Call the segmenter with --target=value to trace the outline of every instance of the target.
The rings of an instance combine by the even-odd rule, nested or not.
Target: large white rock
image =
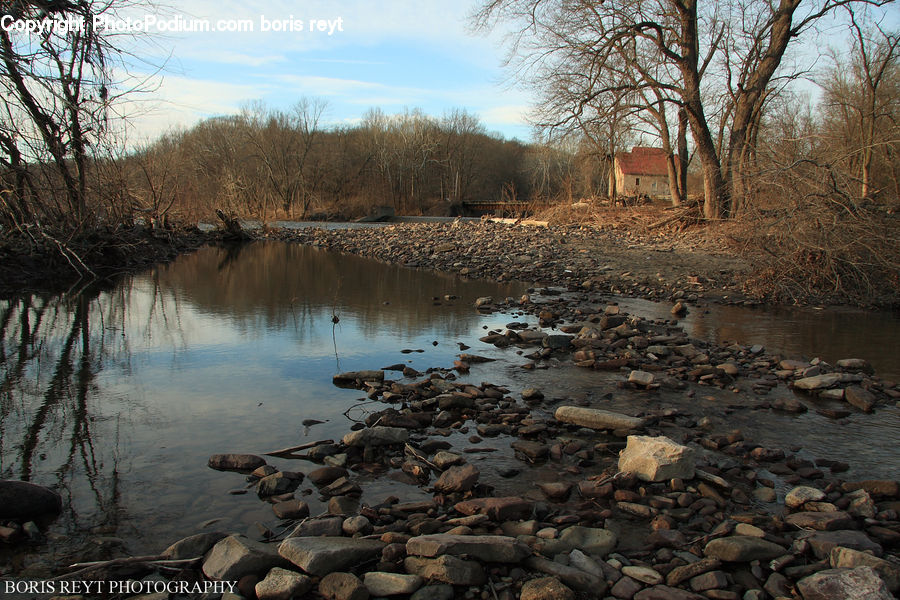
[[[560,406],[555,413],[556,420],[563,422],[597,430],[614,429],[639,429],[644,423],[643,419],[609,411],[573,406]]]
[[[656,437],[644,436],[628,436],[627,445],[620,455],[618,466],[620,472],[628,472],[633,473],[640,479],[644,481],[665,481],[673,478],[690,479],[694,477],[695,460],[693,450],[677,443],[665,436]]]

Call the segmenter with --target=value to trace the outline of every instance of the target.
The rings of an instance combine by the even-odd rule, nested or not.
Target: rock
[[[368,518],[361,515],[357,515],[345,519],[342,524],[342,530],[344,534],[351,537],[355,534],[359,533],[365,535],[370,534],[373,528]]]
[[[796,586],[804,600],[892,600],[893,597],[886,585],[870,567],[863,566],[851,569],[836,569],[824,570],[799,580]]]
[[[445,451],[442,450],[436,453],[432,460],[435,466],[443,470],[455,465],[463,464],[466,460],[460,455]]]
[[[494,497],[490,498],[480,498],[462,501],[454,505],[455,510],[465,515],[483,514],[495,521],[518,520],[526,520],[530,518],[533,510],[532,503],[519,497]]]
[[[648,372],[639,370],[634,370],[630,372],[627,382],[643,386],[650,386],[654,380],[654,375]]]
[[[861,531],[849,530],[839,530],[837,531],[818,531],[805,538],[816,557],[823,559],[829,558],[832,549],[837,546],[863,551],[868,551],[877,556],[882,556],[883,548]]]
[[[837,373],[830,373],[806,377],[796,380],[793,384],[794,388],[808,391],[821,389],[831,387],[837,383],[846,382],[852,382],[861,380],[861,376]]]
[[[295,596],[302,596],[312,588],[312,579],[302,574],[277,567],[270,570],[263,580],[256,584],[255,590],[258,600],[288,600]]]
[[[373,571],[365,574],[363,581],[365,586],[371,595],[380,597],[398,595],[406,595],[411,594],[420,588],[424,582],[421,576],[413,574],[405,574]]]
[[[343,516],[356,514],[359,510],[360,503],[358,496],[341,495],[343,496],[333,496],[328,499],[328,513],[332,515],[338,515]]]
[[[167,560],[175,560],[188,559],[204,555],[218,542],[229,535],[222,532],[209,532],[194,535],[184,538],[171,545],[161,553]]]
[[[434,484],[435,491],[443,493],[464,492],[470,490],[477,483],[480,473],[478,468],[470,464],[459,466],[454,466],[443,472],[438,480]]]
[[[29,519],[43,514],[58,513],[62,510],[62,501],[60,495],[46,487],[28,482],[15,480],[0,480],[0,519]]]
[[[351,573],[341,572],[332,572],[321,579],[318,588],[319,594],[327,600],[368,600],[369,596],[369,592],[360,579]]]
[[[620,472],[633,473],[640,479],[644,481],[665,481],[673,478],[690,479],[694,478],[694,451],[687,447],[679,444],[664,436],[659,437],[641,436],[628,436],[626,449],[620,454],[618,468]]]
[[[227,471],[250,472],[267,464],[265,460],[260,456],[249,454],[214,454],[208,460],[208,467],[216,470]]]
[[[348,475],[348,471],[342,467],[326,466],[311,471],[307,476],[309,480],[315,485],[318,486],[326,485],[340,478]]]
[[[362,491],[360,486],[356,482],[350,481],[347,477],[343,477],[336,480],[330,484],[321,488],[320,491],[323,495],[330,496],[354,495],[359,496]]]
[[[523,565],[527,568],[545,573],[556,577],[568,586],[579,591],[588,592],[594,597],[602,597],[607,589],[607,584],[603,579],[579,569],[537,556],[530,556],[523,561]]]
[[[728,562],[750,562],[756,560],[770,560],[786,553],[786,549],[779,545],[766,540],[750,536],[731,536],[715,539],[709,542],[704,549],[704,554],[709,557]]]
[[[649,585],[657,585],[664,582],[664,578],[660,573],[653,569],[648,567],[634,566],[624,566],[621,570],[622,574],[636,580]]]
[[[817,502],[823,500],[826,496],[825,492],[819,489],[806,486],[798,486],[790,490],[785,497],[785,505],[791,508],[798,508],[806,502]]]
[[[563,502],[569,497],[572,486],[573,485],[569,482],[544,482],[536,484],[549,500]]]
[[[633,598],[634,595],[644,587],[641,583],[627,576],[622,576],[610,589],[610,594],[616,598],[627,600]]]
[[[355,385],[356,381],[384,381],[384,370],[364,370],[362,371],[344,372],[333,376],[333,384],[339,386]]]
[[[865,412],[871,412],[877,401],[876,397],[869,391],[859,386],[849,386],[844,391],[844,400],[853,406]]]
[[[453,600],[454,596],[454,590],[452,585],[444,584],[436,584],[422,587],[411,596],[409,600]]]
[[[295,499],[279,502],[273,505],[273,511],[277,518],[287,520],[307,518],[310,514],[309,506],[306,502]]]
[[[571,548],[576,548],[586,553],[603,557],[613,550],[617,543],[617,538],[614,533],[606,529],[592,528],[576,525],[565,529],[560,533],[559,540]]]
[[[701,592],[709,590],[726,588],[728,584],[728,579],[726,573],[722,571],[711,571],[694,577],[690,581],[691,589],[696,592]]]
[[[803,529],[813,529],[821,531],[831,531],[849,529],[855,528],[855,521],[850,515],[843,511],[819,512],[804,511],[795,513],[785,516],[785,522],[798,528]]]
[[[406,544],[407,554],[428,557],[435,557],[446,554],[451,555],[468,555],[474,558],[487,562],[517,563],[531,554],[531,550],[524,544],[512,537],[496,535],[470,535],[433,534],[410,538]]]
[[[273,546],[257,542],[242,536],[232,535],[222,539],[214,545],[207,555],[202,565],[202,571],[209,579],[219,581],[234,581],[251,574],[260,575],[275,567],[287,566],[285,562],[278,554]]]
[[[477,308],[490,305],[493,303],[493,298],[490,296],[486,296],[484,297],[479,297],[475,300],[474,305]]]
[[[409,431],[404,428],[377,426],[348,433],[342,439],[343,445],[362,447],[370,445],[386,445],[399,444],[407,442],[409,438]]]
[[[539,442],[524,440],[517,440],[511,443],[512,448],[517,451],[532,459],[536,459],[544,457],[549,454],[549,447],[545,444]]]
[[[538,401],[544,399],[544,394],[539,390],[535,388],[527,388],[522,391],[522,399],[525,401]]]
[[[477,561],[463,560],[449,554],[436,558],[427,558],[412,556],[405,558],[404,563],[407,572],[418,575],[428,581],[436,581],[453,585],[482,586],[487,580],[483,567]]]
[[[846,482],[842,485],[842,489],[846,492],[852,492],[859,489],[863,489],[874,497],[896,497],[900,496],[900,483],[895,480],[866,480],[855,482]]]
[[[863,489],[859,489],[847,494],[845,498],[850,500],[850,504],[846,509],[847,513],[855,517],[868,518],[875,518],[877,511],[877,507],[869,494]]]
[[[871,374],[875,372],[870,363],[863,359],[849,358],[847,359],[841,359],[836,362],[836,366],[842,369],[863,371],[863,372]]]
[[[613,430],[620,429],[624,430],[639,429],[645,424],[643,419],[609,411],[572,406],[560,406],[555,412],[555,419],[561,422],[568,423],[592,429],[601,430],[609,429]]]
[[[525,582],[521,589],[519,600],[574,600],[575,596],[573,590],[566,586],[555,577],[541,577],[543,578],[533,579]]]
[[[342,530],[343,518],[339,516],[317,518],[301,522],[288,537],[314,537],[327,536],[338,537],[342,535]]]
[[[322,576],[335,571],[341,571],[376,557],[380,555],[385,544],[379,540],[373,540],[360,538],[326,537],[311,538],[307,537],[292,537],[282,542],[277,551],[280,555],[311,575]]]
[[[261,498],[292,492],[297,489],[302,480],[302,473],[298,479],[283,472],[277,472],[260,479],[257,485],[257,495]]]
[[[900,588],[900,564],[893,563],[865,552],[842,547],[833,547],[829,556],[830,565],[834,568],[855,568],[861,566],[867,566],[873,569],[884,582],[892,593],[896,593]]]
[[[633,600],[709,600],[706,596],[693,593],[682,589],[670,587],[662,585],[652,587],[642,590],[634,595]]]
[[[718,569],[721,564],[720,560],[716,558],[704,558],[686,565],[676,567],[667,574],[666,581],[667,585],[672,586],[677,586],[682,583],[704,573]]]
[[[687,313],[687,309],[682,301],[677,301],[672,307],[670,311],[672,315],[677,316],[682,316]]]

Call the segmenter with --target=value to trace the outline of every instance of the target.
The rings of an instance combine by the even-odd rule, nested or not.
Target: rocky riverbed
[[[151,555],[83,565],[58,575],[58,581],[134,581],[129,590],[168,597],[174,583],[232,582],[235,589],[209,591],[205,597],[279,599],[298,597],[363,600],[370,597],[504,599],[553,599],[722,600],[890,598],[900,590],[900,486],[894,477],[866,477],[871,465],[858,464],[859,457],[809,457],[799,442],[780,447],[759,443],[718,416],[791,416],[810,411],[822,422],[875,418],[896,411],[900,386],[877,377],[867,361],[853,356],[833,363],[772,355],[762,346],[716,345],[688,338],[675,322],[627,314],[602,296],[608,292],[628,292],[672,299],[674,313],[693,309],[692,299],[704,293],[730,294],[730,283],[694,271],[674,280],[609,278],[594,259],[560,250],[578,245],[573,238],[551,245],[543,232],[501,259],[504,229],[482,224],[445,239],[453,225],[416,227],[435,240],[433,249],[398,254],[401,262],[478,275],[550,281],[569,289],[534,289],[521,298],[478,298],[471,310],[529,314],[539,326],[517,321],[483,335],[480,347],[461,349],[457,362],[417,372],[400,363],[336,375],[333,384],[360,390],[368,401],[365,417],[348,421],[346,435],[273,452],[280,459],[295,459],[295,470],[277,469],[263,455],[221,454],[208,457],[208,464],[272,506],[271,520],[245,532],[215,531],[214,524]],[[388,258],[406,229],[387,228],[379,235],[310,231],[299,234],[307,243]],[[41,537],[29,511],[31,493],[17,489],[17,514],[5,514],[1,533],[8,544]],[[570,396],[549,381],[564,368],[578,369],[589,379],[616,381],[614,392]],[[480,362],[502,360],[521,374],[519,387],[477,380]],[[378,480],[401,481],[415,496],[375,496]],[[48,511],[59,505],[42,490],[32,490]],[[439,244],[469,244],[465,253],[439,249]],[[683,397],[680,407],[658,401],[665,394]],[[510,460],[493,463],[480,458],[502,454]],[[716,405],[715,418],[703,413],[710,402]]]

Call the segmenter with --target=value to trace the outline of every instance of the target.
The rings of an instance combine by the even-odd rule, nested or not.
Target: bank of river
[[[836,367],[838,358],[877,358],[841,348],[801,349],[798,354],[827,357],[828,365],[814,365],[763,341],[748,343],[700,304],[689,302],[687,321],[676,324],[667,309],[614,297],[597,281],[589,283],[535,243],[532,263],[512,257],[501,284],[379,263],[296,245],[256,244],[238,249],[205,249],[106,289],[59,297],[26,296],[4,304],[3,475],[54,487],[63,494],[64,514],[47,528],[48,543],[7,547],[6,571],[25,578],[57,573],[64,562],[157,552],[170,541],[197,532],[237,532],[258,539],[286,536],[295,526],[349,540],[354,532],[380,542],[364,553],[368,570],[398,573],[392,584],[428,591],[474,597],[486,589],[511,598],[549,574],[574,589],[607,589],[606,595],[687,598],[661,588],[692,588],[693,577],[709,578],[706,597],[740,597],[775,580],[789,589],[816,570],[821,539],[795,550],[794,528],[781,516],[786,493],[800,484],[821,491],[821,498],[795,506],[805,530],[818,521],[809,512],[831,513],[828,528],[839,531],[850,525],[889,556],[896,551],[896,491],[887,483],[862,488],[866,497],[840,481],[895,480],[900,436],[896,386],[871,377],[864,363]],[[688,443],[702,472],[656,483],[616,476],[616,455],[630,431]],[[210,455],[233,452],[252,455],[324,439],[310,461],[266,456],[273,477],[271,494],[239,475],[207,469]],[[758,534],[783,556],[794,558],[775,568],[722,558],[706,542]],[[584,429],[553,418],[561,406],[600,408],[639,419],[641,424]],[[791,386],[819,375],[836,375],[829,389],[860,388],[874,415],[832,392],[797,393]],[[490,550],[424,550],[411,540],[446,531],[467,535]],[[577,292],[528,289],[512,277],[532,267],[531,274],[561,273]],[[447,257],[453,272],[488,273],[489,258],[472,253]],[[314,576],[301,584],[322,591],[324,572],[299,559],[290,570]],[[281,496],[296,512],[279,520],[268,500]],[[711,568],[680,580],[679,569],[699,560]],[[335,388],[331,376],[346,371],[369,371]],[[362,444],[344,435],[361,427],[371,438]],[[702,288],[665,291],[700,300]],[[741,308],[748,324],[763,318],[758,309]],[[400,262],[432,267],[412,254]],[[485,497],[499,499],[495,509],[484,508]],[[306,513],[346,516],[304,519]]]

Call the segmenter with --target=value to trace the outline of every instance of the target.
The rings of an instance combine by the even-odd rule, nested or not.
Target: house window
[[[640,178],[635,178],[635,185],[638,186],[640,185]]]
[[[655,191],[657,188],[657,182],[653,181],[651,185],[651,189]]]

